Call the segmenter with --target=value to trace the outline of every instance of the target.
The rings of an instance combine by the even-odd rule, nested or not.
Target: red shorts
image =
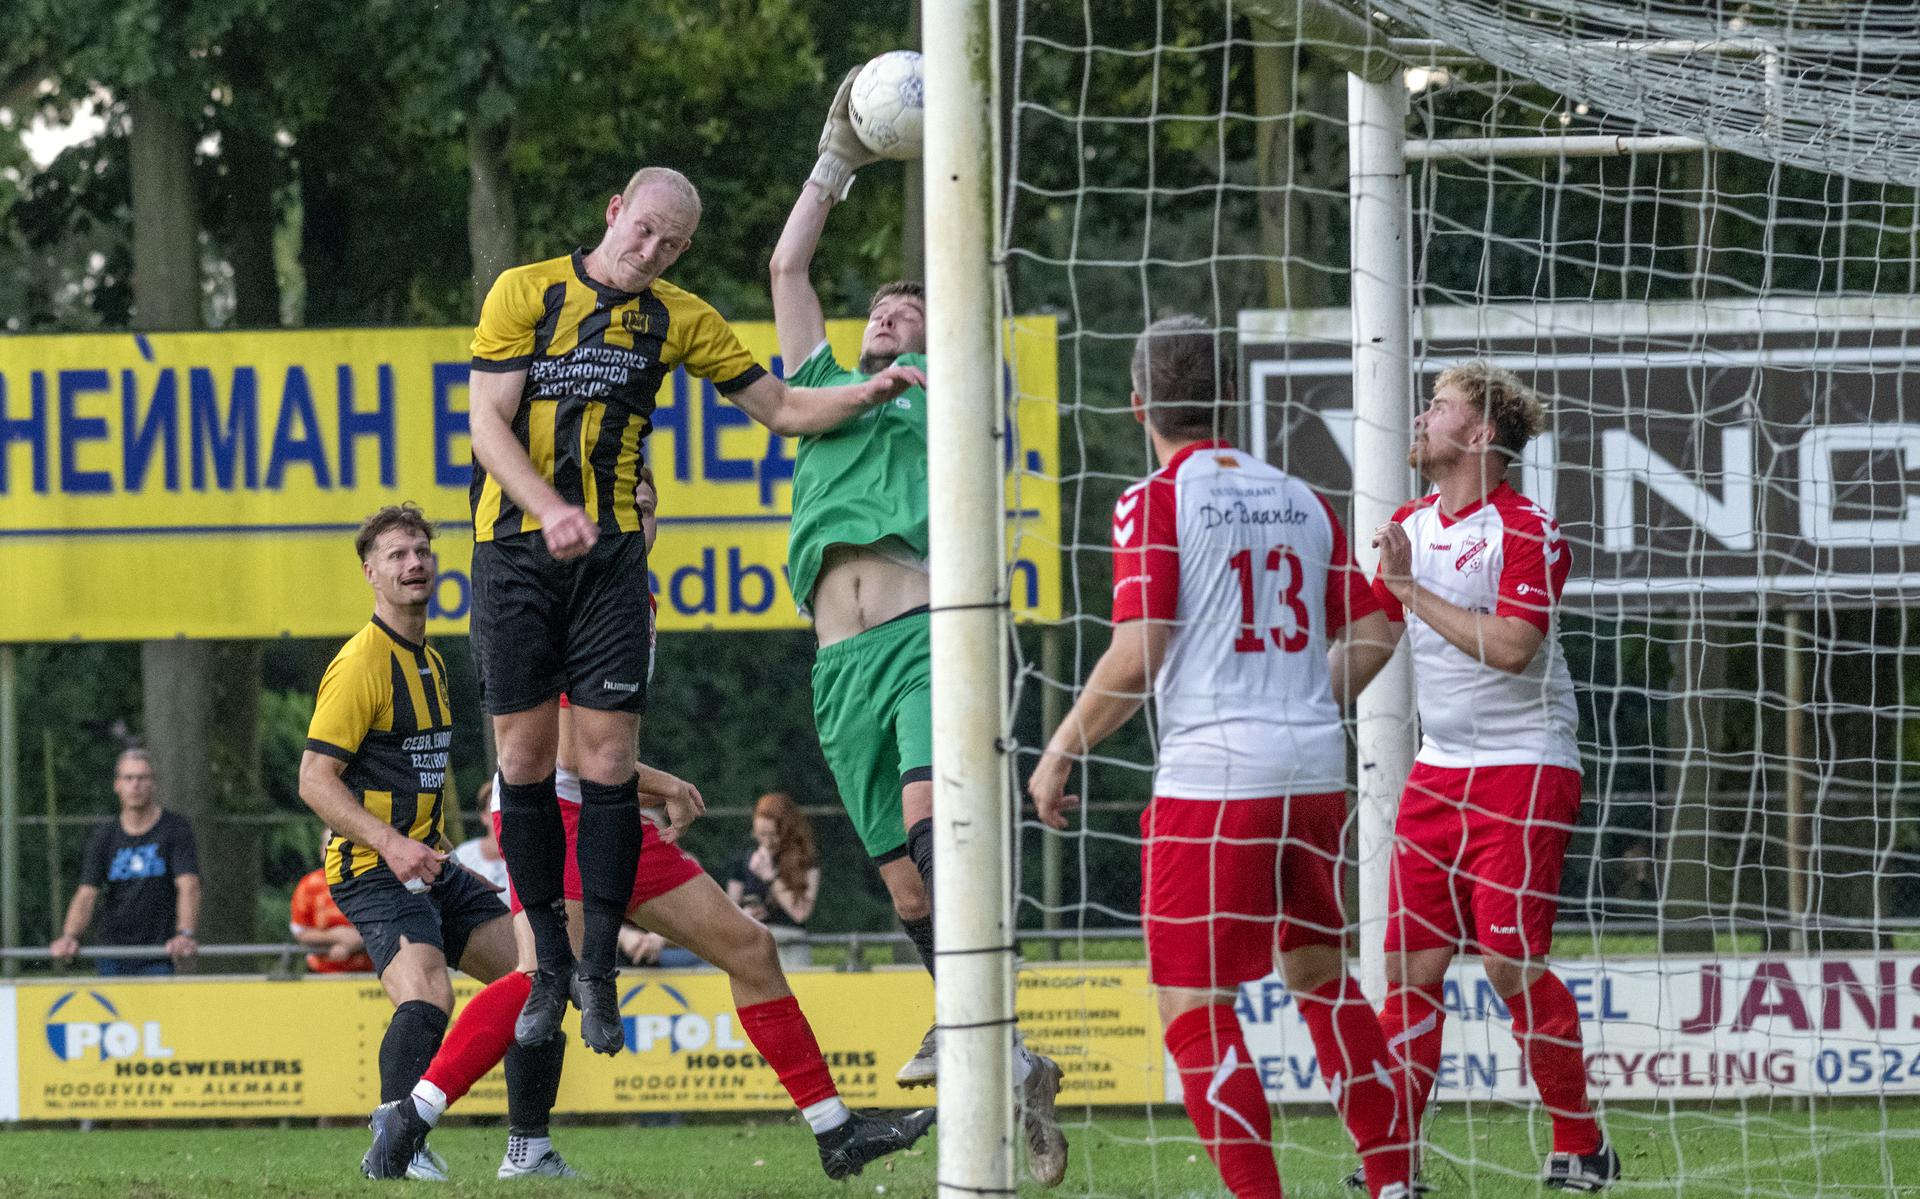
[[[655,824],[643,818],[643,843],[633,888],[627,909],[630,913],[641,905],[673,890],[704,873],[703,867],[676,844],[662,841]],[[576,858],[580,805],[562,801],[559,805],[565,827],[566,849],[563,878],[563,895],[567,900],[580,901],[584,895]],[[523,909],[509,877],[508,894],[510,910],[516,913]],[[497,841],[502,838],[501,813],[497,809],[490,814]]]
[[[1312,945],[1341,946],[1346,925],[1339,900],[1338,871],[1348,810],[1344,792],[1259,799],[1193,800],[1156,797],[1142,814],[1142,912],[1152,981],[1160,985],[1219,989],[1262,978],[1275,969],[1275,953]]]
[[[1564,766],[1516,765],[1453,769],[1415,763],[1398,807],[1389,891],[1386,951],[1459,948],[1517,959],[1540,959],[1549,952],[1567,846],[1582,802],[1581,774]]]

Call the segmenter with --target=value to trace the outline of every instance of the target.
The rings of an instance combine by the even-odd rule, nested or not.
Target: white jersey
[[[1115,507],[1113,541],[1116,553],[1113,616],[1118,637],[1121,623],[1144,619],[1175,622],[1172,637],[1152,685],[1159,725],[1154,795],[1181,799],[1242,799],[1346,790],[1346,734],[1330,688],[1328,640],[1348,622],[1377,610],[1377,604],[1353,564],[1345,532],[1327,503],[1304,483],[1221,441],[1183,447],[1161,470],[1124,492]]]
[[[1443,768],[1526,764],[1581,768],[1576,740],[1577,712],[1569,670],[1558,642],[1554,612],[1571,566],[1567,547],[1552,516],[1503,482],[1485,501],[1452,518],[1441,513],[1436,493],[1402,507],[1393,518],[1407,530],[1412,546],[1412,575],[1419,585],[1468,611],[1526,618],[1545,634],[1542,648],[1518,676],[1485,664],[1456,648],[1415,614],[1408,615],[1376,577],[1374,591],[1392,621],[1406,621],[1423,739],[1416,761]]]

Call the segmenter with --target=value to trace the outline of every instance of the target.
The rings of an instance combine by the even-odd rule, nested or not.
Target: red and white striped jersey
[[[1113,540],[1115,551],[1114,624],[1146,619],[1175,622],[1170,644],[1153,683],[1159,730],[1154,795],[1196,799],[1258,798],[1345,790],[1347,784],[1346,739],[1328,675],[1328,640],[1348,623],[1379,608],[1363,576],[1354,566],[1347,537],[1331,507],[1305,483],[1223,442],[1209,441],[1182,448],[1158,471],[1122,494],[1114,509]]]
[[[1554,612],[1570,571],[1570,554],[1555,520],[1541,507],[1503,483],[1481,503],[1451,517],[1441,512],[1436,492],[1402,507],[1393,518],[1405,528],[1412,544],[1412,572],[1417,584],[1471,612],[1526,618],[1546,635],[1541,648],[1525,671],[1517,675],[1488,666],[1456,648],[1415,614],[1409,616],[1377,577],[1374,590],[1390,620],[1406,622],[1423,737],[1417,761],[1446,768],[1524,764],[1581,768],[1576,740],[1577,712],[1569,670],[1558,642]]]

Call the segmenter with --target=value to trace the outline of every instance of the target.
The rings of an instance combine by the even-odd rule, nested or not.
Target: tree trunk
[[[241,328],[273,328],[282,324],[281,301],[275,261],[274,241],[279,215],[275,200],[277,150],[271,137],[246,110],[264,100],[268,91],[254,48],[241,39],[228,45],[228,71],[236,99],[232,110],[246,115],[228,123],[222,132],[220,159],[225,182],[218,220],[221,247],[232,268],[235,298],[234,325]]]
[[[488,125],[471,116],[468,123],[469,174],[470,178],[468,224],[475,313],[498,275],[517,263],[517,235],[511,185],[506,170],[506,154],[511,141],[511,124],[506,122]]]
[[[147,642],[142,651],[144,730],[155,760],[163,802],[190,820],[202,845],[203,908],[199,928],[205,940],[252,939],[260,878],[258,828],[222,829],[211,820],[222,808],[222,792],[258,796],[257,712],[260,683],[260,650],[256,644],[175,640]],[[143,330],[186,330],[201,326],[199,223],[193,177],[194,129],[185,106],[177,106],[159,89],[151,86],[135,90],[129,97],[132,167],[134,321]]]

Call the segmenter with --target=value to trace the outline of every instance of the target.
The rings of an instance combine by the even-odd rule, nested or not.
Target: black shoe
[[[431,1127],[420,1115],[410,1095],[377,1107],[369,1118],[369,1127],[373,1134],[372,1144],[361,1162],[362,1174],[373,1179],[404,1179],[415,1155],[424,1144]]]
[[[564,975],[538,968],[532,973],[530,992],[516,1021],[514,1040],[523,1047],[530,1048],[545,1044],[557,1034],[568,1002],[567,980]]]
[[[936,1111],[930,1108],[895,1116],[876,1115],[854,1112],[846,1124],[816,1136],[822,1167],[829,1179],[838,1180],[860,1174],[865,1165],[893,1153],[910,1147],[928,1131],[935,1121]]]
[[[1553,1153],[1548,1158],[1540,1181],[1549,1188],[1586,1193],[1597,1192],[1606,1189],[1621,1176],[1621,1164],[1616,1152],[1604,1140],[1592,1154]]]
[[[1357,1168],[1343,1180],[1346,1188],[1362,1191],[1367,1191],[1367,1185],[1364,1165]],[[1423,1181],[1416,1175],[1407,1187],[1408,1195],[1416,1197],[1432,1194],[1433,1187]]]
[[[574,1003],[581,1010],[581,1033],[583,1039],[593,1052],[608,1055],[618,1054],[625,1046],[625,1032],[618,1006],[616,982],[618,971],[610,969],[598,974],[582,964],[575,970],[571,985]]]

